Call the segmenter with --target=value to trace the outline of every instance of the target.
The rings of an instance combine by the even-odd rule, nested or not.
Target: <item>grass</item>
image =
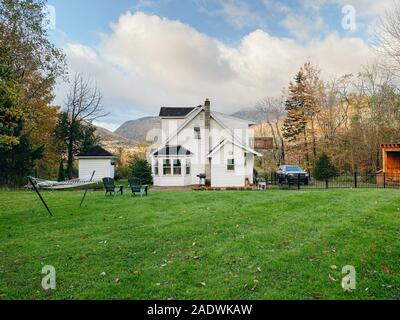
[[[133,198],[129,196],[105,197],[102,192],[89,192],[83,209],[78,209],[82,191],[43,192],[56,216],[49,217],[36,196],[30,192],[0,191],[0,299],[396,299],[400,297],[400,190],[369,190],[329,190],[246,192],[151,192],[147,198]],[[57,290],[46,291],[41,288],[41,270],[44,265],[54,265],[57,273]],[[357,272],[357,289],[345,293],[341,287],[342,269],[344,265],[353,265]]]

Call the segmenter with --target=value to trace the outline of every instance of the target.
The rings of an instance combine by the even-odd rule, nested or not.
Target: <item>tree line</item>
[[[70,90],[63,108],[52,105],[57,78],[68,82],[68,73],[65,54],[50,42],[47,30],[49,22],[46,15],[46,0],[1,0],[0,5],[0,186],[15,187],[25,184],[27,175],[50,177],[57,177],[57,170],[60,179],[74,177],[73,156],[78,152],[87,150],[98,143],[92,122],[99,117],[104,116],[102,104],[102,96],[92,81],[79,74],[72,80]],[[66,176],[64,172],[64,159],[67,160]]]
[[[263,171],[274,171],[277,166],[284,164],[299,164],[312,173],[319,159],[328,157],[340,173],[351,173],[355,172],[374,173],[382,168],[381,143],[400,143],[400,85],[399,80],[400,58],[400,6],[396,5],[381,21],[381,26],[377,34],[376,61],[363,67],[358,74],[348,74],[326,81],[322,80],[320,69],[308,61],[301,67],[288,87],[283,90],[280,98],[265,98],[256,105],[263,118],[263,124],[259,125],[257,134],[273,136],[274,144],[272,152],[266,152],[258,165]]]

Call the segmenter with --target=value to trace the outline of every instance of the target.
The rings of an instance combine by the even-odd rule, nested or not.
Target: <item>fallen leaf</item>
[[[115,280],[116,283],[119,283],[120,281],[119,277],[118,279],[117,277]]]
[[[331,265],[330,268],[333,270],[335,270],[339,268],[335,265]]]
[[[80,260],[85,260],[86,258],[86,256],[80,256]]]
[[[106,272],[103,272],[99,275],[103,276],[106,276]]]
[[[338,281],[334,278],[334,277],[329,274],[329,279],[334,282]]]
[[[206,286],[206,284],[207,283],[203,282],[198,283],[203,286]]]
[[[258,273],[261,273],[262,271],[260,267],[257,267],[256,270]]]
[[[390,272],[389,268],[383,265],[380,267],[382,267],[382,271],[387,274],[390,274]]]
[[[254,284],[251,290],[254,291],[255,291],[256,287],[257,288],[259,281],[257,280],[252,281],[254,282]]]

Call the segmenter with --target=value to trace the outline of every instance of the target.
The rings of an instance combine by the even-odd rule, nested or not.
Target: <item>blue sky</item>
[[[102,120],[107,128],[114,129],[125,120],[156,114],[160,105],[198,105],[204,97],[209,96],[216,102],[215,108],[221,111],[234,110],[251,107],[264,96],[277,95],[282,87],[286,86],[297,69],[308,59],[331,76],[355,71],[354,63],[358,67],[368,59],[374,27],[380,15],[392,4],[391,0],[378,1],[370,0],[283,0],[279,1],[267,0],[136,0],[49,0],[48,4],[55,7],[57,29],[51,31],[52,40],[66,51],[71,73],[81,72],[94,80],[103,92],[105,106],[110,116]],[[343,28],[342,21],[346,13],[354,13],[355,29]],[[68,85],[61,83],[57,90],[56,102],[61,105]]]
[[[57,16],[57,27],[73,39],[88,44],[95,44],[99,39],[99,33],[110,33],[110,23],[117,21],[120,15],[127,11],[142,11],[150,14],[154,14],[191,25],[199,31],[229,43],[239,42],[242,37],[256,28],[264,29],[274,35],[282,37],[293,37],[292,33],[282,23],[286,16],[285,7],[299,15],[306,17],[309,22],[321,17],[326,25],[324,31],[314,29],[313,36],[324,37],[326,31],[335,31],[344,36],[356,36],[368,39],[368,31],[363,28],[355,32],[350,32],[343,29],[341,23],[343,17],[341,1],[323,1],[319,0],[311,1],[298,0],[266,1],[261,0],[243,1],[195,0],[81,0],[50,0],[48,3],[56,8]],[[254,16],[246,15],[243,11],[243,22],[239,21],[238,15],[230,14],[223,15],[224,3],[231,4],[239,9],[245,8]],[[371,10],[370,14],[365,14],[357,18],[363,23],[367,22],[377,14]],[[354,8],[363,7],[362,1],[355,1]],[[249,19],[256,16],[258,19]],[[238,23],[234,22],[236,16]]]

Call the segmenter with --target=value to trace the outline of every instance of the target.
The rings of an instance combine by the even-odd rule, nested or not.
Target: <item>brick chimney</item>
[[[210,130],[211,124],[211,104],[209,99],[207,98],[204,105],[205,107],[205,129],[206,129]]]
[[[209,99],[207,98],[205,101],[204,105],[205,113],[205,127],[204,125],[205,133],[204,139],[205,147],[205,154],[206,152],[205,159],[205,167],[206,183],[211,183],[211,159],[208,158],[208,155],[211,150],[210,140],[211,120],[211,104]]]

